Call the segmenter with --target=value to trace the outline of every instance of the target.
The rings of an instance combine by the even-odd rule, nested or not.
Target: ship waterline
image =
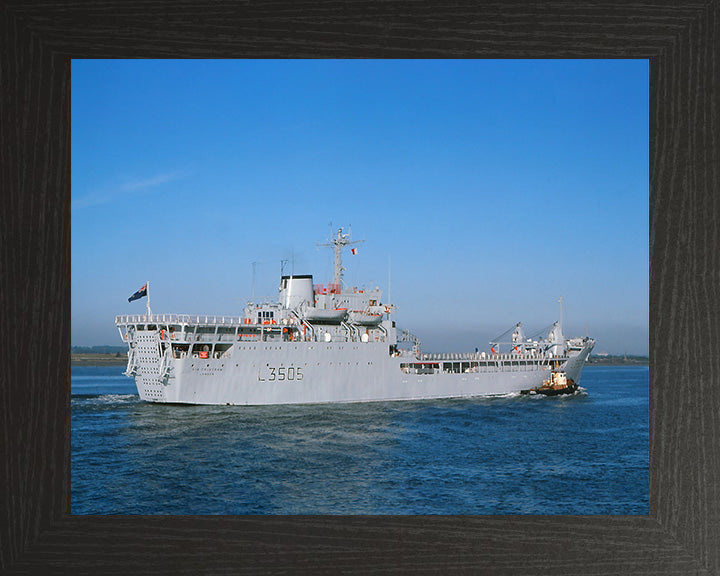
[[[381,304],[382,291],[342,287],[341,249],[352,242],[340,229],[331,244],[335,249],[335,282],[325,285],[313,284],[312,276],[281,276],[278,302],[248,303],[241,317],[165,314],[122,315],[114,320],[129,349],[126,375],[134,377],[140,398],[147,401],[170,403],[252,405],[384,401],[505,395],[542,385],[553,370],[561,370],[572,380],[579,383],[581,370],[595,343],[589,338],[566,339],[557,321],[543,339],[526,338],[520,323],[512,327],[508,342],[493,342],[490,353],[423,354],[419,340],[408,331],[396,328],[393,307]]]

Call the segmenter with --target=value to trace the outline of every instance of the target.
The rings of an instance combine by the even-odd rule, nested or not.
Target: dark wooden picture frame
[[[720,351],[714,338],[720,332],[719,261],[720,165],[720,16],[719,1],[659,2],[452,2],[294,2],[260,3],[217,0],[211,3],[142,1],[90,3],[6,0],[0,9],[0,337],[0,572],[10,574],[267,574],[316,573],[643,574],[720,574]],[[242,58],[258,57],[647,58],[650,66],[650,513],[646,516],[480,516],[430,517],[226,516],[220,517],[70,516],[70,59],[103,57]]]

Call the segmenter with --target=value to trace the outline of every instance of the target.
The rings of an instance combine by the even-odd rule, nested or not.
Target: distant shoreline
[[[116,352],[118,353],[71,353],[71,366],[123,366],[127,364],[127,353]],[[586,366],[649,366],[649,358],[645,357],[620,357],[616,356],[600,357],[593,356],[587,361]]]
[[[127,363],[127,353],[71,353],[71,366],[125,366]]]
[[[649,358],[645,357],[630,357],[626,358],[620,357],[592,357],[586,362],[586,366],[649,366]]]

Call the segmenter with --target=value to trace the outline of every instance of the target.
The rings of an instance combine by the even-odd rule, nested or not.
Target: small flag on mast
[[[353,255],[357,254],[357,248],[351,248],[351,252]]]
[[[144,285],[136,292],[130,297],[128,298],[128,302],[132,302],[133,301],[147,296],[147,283]]]

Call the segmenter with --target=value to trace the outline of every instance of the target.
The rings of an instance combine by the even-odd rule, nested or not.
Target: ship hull
[[[282,346],[259,343],[237,345],[229,357],[204,359],[191,357],[172,360],[164,377],[159,376],[160,357],[146,356],[147,360],[139,366],[135,379],[140,397],[146,401],[195,404],[260,405],[386,401],[507,395],[541,385],[554,363],[548,362],[522,366],[508,358],[476,363],[475,371],[456,373],[442,370],[443,365],[450,366],[451,361],[437,361],[437,371],[427,374],[404,373],[403,366],[413,365],[418,359],[405,355],[394,357],[388,355],[388,346],[382,343],[345,343],[303,342]],[[573,380],[579,381],[581,367],[590,350],[583,350],[579,355],[563,361],[561,366]]]

